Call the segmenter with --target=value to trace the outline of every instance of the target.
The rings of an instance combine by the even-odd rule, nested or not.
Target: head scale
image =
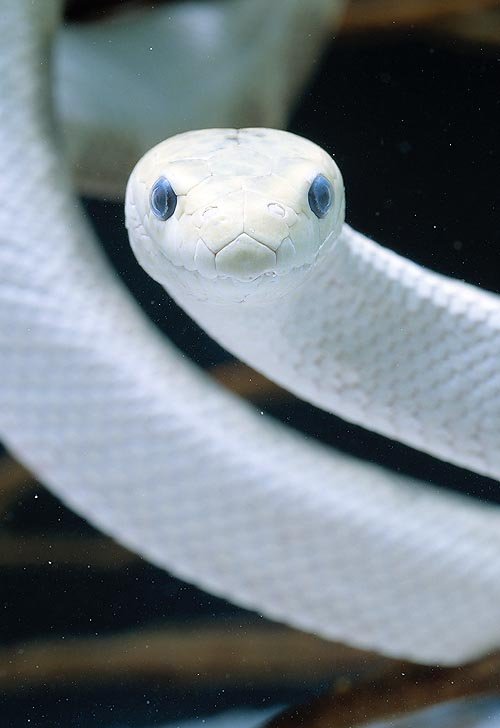
[[[337,238],[343,222],[345,204],[342,177],[331,157],[312,142],[284,131],[265,129],[211,129],[184,133],[171,138],[150,150],[136,165],[127,186],[126,215],[131,245],[140,263],[151,276],[174,294],[180,292],[216,302],[268,301],[284,295],[303,281]]]

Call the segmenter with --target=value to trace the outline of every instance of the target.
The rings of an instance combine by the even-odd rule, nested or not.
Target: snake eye
[[[177,197],[169,181],[164,177],[160,177],[154,184],[151,190],[150,197],[150,203],[153,214],[163,222],[172,216],[176,208],[177,202]]]
[[[309,205],[313,213],[319,218],[324,218],[327,214],[331,207],[333,202],[333,191],[332,186],[328,179],[323,174],[318,174],[313,181],[308,192],[308,199]]]

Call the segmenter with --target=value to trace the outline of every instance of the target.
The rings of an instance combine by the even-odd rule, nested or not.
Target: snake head
[[[268,129],[210,129],[177,135],[157,145],[138,162],[129,179],[126,198],[126,219],[131,245],[140,264],[156,280],[175,296],[176,291],[219,303],[268,300],[284,295],[303,281],[339,235],[344,218],[345,200],[342,178],[338,167],[329,155],[314,143],[287,132]]]

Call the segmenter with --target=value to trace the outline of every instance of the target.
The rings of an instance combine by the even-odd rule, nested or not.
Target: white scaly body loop
[[[58,3],[33,4],[27,0],[5,1],[0,18],[0,146],[2,153],[0,180],[0,433],[3,440],[69,505],[112,536],[173,573],[276,619],[335,639],[424,662],[458,663],[500,645],[500,515],[497,509],[402,478],[307,441],[264,418],[204,377],[156,333],[106,264],[71,192],[48,124],[49,87],[45,51],[50,39],[49,21],[56,25]],[[363,308],[362,297],[381,276],[391,293],[428,280],[421,333],[436,325],[431,312],[439,310],[443,325],[463,305],[463,359],[454,376],[466,378],[471,390],[486,387],[499,362],[494,329],[496,298],[442,281],[430,276],[412,265],[394,258],[346,227],[332,253],[343,272],[347,253],[360,253],[356,269],[369,275],[342,315],[356,314]],[[491,446],[494,409],[486,409],[486,437],[473,440],[485,450],[462,455],[460,446],[449,455],[498,476],[498,457]],[[319,399],[321,382],[316,378],[306,396]],[[280,377],[294,388],[291,363]],[[340,395],[326,382],[328,403]],[[380,418],[373,424],[383,431],[388,420]],[[476,340],[477,323],[483,335]]]

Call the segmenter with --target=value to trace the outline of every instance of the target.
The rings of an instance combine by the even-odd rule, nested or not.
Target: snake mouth
[[[204,275],[198,270],[175,264],[164,253],[164,258],[168,263],[171,274],[168,286],[175,294],[175,289],[178,285],[185,293],[198,300],[222,304],[227,303],[243,303],[249,300],[266,303],[275,300],[284,296],[308,278],[308,274],[313,270],[316,260],[292,268],[287,271],[279,273],[274,270],[265,271],[254,277],[235,277],[221,272],[210,278]],[[157,279],[161,284],[166,285],[165,279]]]
[[[185,269],[196,271],[204,278],[209,280],[230,279],[242,284],[250,283],[264,277],[274,277],[286,275],[296,268],[304,268],[313,265],[318,250],[306,256],[299,255],[291,238],[287,237],[274,247],[264,243],[245,233],[241,233],[237,238],[225,245],[218,252],[213,252],[212,246],[201,238],[197,241],[192,258],[192,265],[182,264]],[[170,257],[165,250],[166,258]]]
[[[145,229],[142,220],[134,226],[129,225],[130,240],[135,253],[142,265],[155,280],[175,295],[176,290],[179,295],[187,295],[196,299],[220,304],[252,302],[264,304],[283,297],[301,286],[308,278],[339,235],[343,220],[342,210],[340,210],[327,236],[313,248],[297,253],[297,246],[289,236],[276,246],[276,250],[244,233],[214,253],[200,236],[193,244],[171,248],[164,244],[144,246],[143,241],[151,238]]]
[[[191,276],[196,276],[201,280],[213,282],[227,280],[243,286],[247,284],[253,284],[262,279],[274,279],[278,278],[283,279],[296,272],[305,272],[314,266],[320,251],[320,249],[312,260],[304,263],[293,266],[286,270],[279,270],[275,267],[256,273],[244,274],[240,272],[233,274],[230,272],[217,271],[214,275],[207,275],[206,272],[195,267],[190,267],[179,263],[173,262],[166,251],[160,250],[161,255],[168,264],[178,271],[182,271]]]
[[[130,240],[134,253],[141,264],[151,277],[175,296],[176,290],[195,299],[217,303],[241,303],[251,299],[256,302],[266,302],[280,298],[300,285],[314,267],[318,258],[327,245],[330,234],[314,252],[314,255],[305,261],[292,260],[291,264],[286,267],[284,256],[279,255],[279,250],[283,245],[283,251],[295,254],[295,248],[289,238],[285,238],[277,248],[278,255],[266,246],[272,256],[266,269],[260,271],[253,261],[243,272],[237,265],[235,270],[231,270],[232,264],[225,260],[225,265],[219,266],[215,264],[216,257],[225,251],[223,247],[216,256],[200,237],[182,257],[166,245],[154,244],[150,235],[144,225],[144,221],[136,219],[135,224],[128,223]],[[252,238],[254,245],[265,246]],[[242,234],[233,242],[241,242]],[[148,246],[143,245],[146,240],[151,241]]]
[[[332,241],[338,236],[343,220],[343,212],[340,208],[331,229],[322,241],[317,230],[313,236],[314,244],[309,241],[307,245],[296,242],[290,233],[277,242],[262,240],[245,232],[241,233],[227,243],[221,246],[202,236],[184,248],[185,253],[179,255],[179,250],[170,250],[168,245],[159,248],[164,258],[175,268],[184,270],[190,274],[196,274],[202,279],[212,281],[231,280],[236,285],[254,285],[261,280],[283,280],[298,273],[305,274],[314,266],[324,250],[330,247]]]
[[[276,265],[267,270],[243,274],[240,268],[235,274],[211,268],[208,275],[196,265],[196,256],[192,257],[193,263],[186,264],[172,261],[165,249],[160,249],[161,256],[166,265],[162,274],[158,275],[159,271],[155,269],[153,277],[175,295],[176,289],[180,289],[183,293],[201,301],[207,301],[218,304],[239,303],[250,302],[260,304],[265,304],[285,296],[302,285],[317,266],[318,261],[331,246],[332,241],[337,237],[336,230],[332,230],[310,258],[304,262],[298,262],[287,267]]]

